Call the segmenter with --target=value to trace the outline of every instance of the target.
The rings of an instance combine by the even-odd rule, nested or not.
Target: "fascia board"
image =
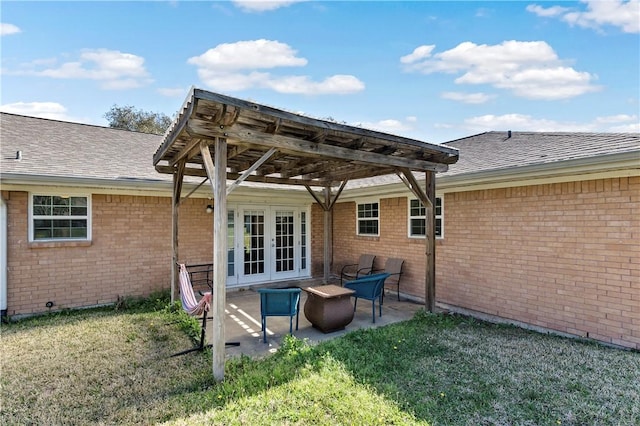
[[[7,190],[29,191],[34,188],[73,188],[89,190],[93,193],[100,194],[110,194],[148,196],[161,196],[171,197],[173,185],[170,180],[127,180],[84,178],[52,176],[15,174],[2,173],[0,177],[0,189]],[[268,199],[281,202],[288,201],[298,204],[310,204],[313,200],[304,188],[294,189],[259,188],[256,192],[256,187],[246,186],[239,186],[230,197],[230,200],[236,200],[250,202],[260,199]],[[211,198],[211,185],[205,182],[190,196],[194,198]],[[197,183],[190,182],[183,184],[183,197],[197,187]]]

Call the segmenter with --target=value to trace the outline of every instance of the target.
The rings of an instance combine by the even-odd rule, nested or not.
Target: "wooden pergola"
[[[394,174],[399,177],[426,208],[426,252],[425,297],[427,310],[435,310],[435,228],[434,223],[435,173],[445,171],[458,160],[458,151],[452,148],[324,120],[316,119],[251,102],[203,90],[192,88],[178,116],[167,132],[164,141],[154,155],[153,162],[157,172],[173,174],[172,230],[173,240],[172,283],[171,290],[173,300],[177,281],[178,241],[178,215],[184,176],[208,177],[215,203],[213,235],[227,235],[227,196],[244,181],[304,186],[324,211],[324,280],[329,280],[332,244],[330,239],[333,207],[348,180]],[[214,294],[212,306],[213,326],[213,375],[216,380],[224,379],[225,340],[224,331],[224,312],[226,300],[227,260],[227,238],[213,238]],[[419,184],[414,172],[425,172],[425,191]]]

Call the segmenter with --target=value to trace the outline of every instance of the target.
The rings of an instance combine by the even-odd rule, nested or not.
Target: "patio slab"
[[[226,346],[226,354],[227,358],[243,355],[254,357],[264,356],[276,352],[280,345],[284,336],[289,333],[289,317],[267,317],[267,342],[263,344],[263,336],[261,330],[260,297],[255,288],[228,290],[227,295],[225,323],[226,341],[231,342],[240,342],[240,346]],[[385,295],[382,311],[382,317],[378,317],[379,311],[376,303],[376,323],[372,323],[372,314],[371,301],[359,299],[353,321],[342,330],[329,333],[324,333],[313,327],[304,315],[304,306],[308,294],[302,290],[301,297],[299,323],[299,329],[295,331],[295,318],[294,316],[293,335],[300,339],[306,339],[311,344],[315,344],[324,340],[335,338],[362,328],[378,327],[411,319],[416,312],[425,305],[403,299],[399,302],[394,292]],[[212,328],[209,324],[207,328],[207,339],[210,343],[212,339]],[[304,283],[299,282],[295,285],[302,287],[322,284],[310,282]]]

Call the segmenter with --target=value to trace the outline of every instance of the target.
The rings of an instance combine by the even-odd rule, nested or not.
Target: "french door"
[[[261,206],[239,206],[235,229],[235,242],[234,259],[229,258],[229,263],[234,263],[236,273],[236,277],[230,277],[229,284],[235,283],[239,285],[250,283],[274,281],[308,275],[307,265],[308,257],[307,215],[305,210],[295,207]]]

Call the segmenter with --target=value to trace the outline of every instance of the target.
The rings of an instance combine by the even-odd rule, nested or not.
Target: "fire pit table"
[[[350,300],[350,296],[356,292],[354,290],[348,289],[335,285],[325,285],[321,286],[302,288],[308,295],[304,308],[304,312],[307,319],[313,326],[325,333],[341,330],[345,328],[353,319],[354,315],[354,307]]]

